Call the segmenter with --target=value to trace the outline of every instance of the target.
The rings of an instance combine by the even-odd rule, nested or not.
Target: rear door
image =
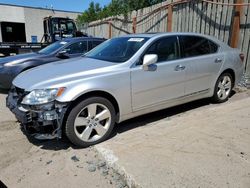
[[[131,76],[132,98],[132,106],[134,111],[136,111],[148,107],[152,106],[156,106],[168,101],[175,99],[184,95],[185,75],[185,67],[179,68],[180,66],[179,57],[180,59],[179,50],[179,46],[178,41],[176,36],[171,36],[162,38],[154,42],[146,51],[142,56],[142,60],[145,54],[158,54],[158,61],[155,65],[151,66],[150,70],[146,71],[142,68],[142,63],[131,69]]]
[[[219,71],[223,63],[224,59],[224,54],[218,52],[219,46],[213,42],[205,38],[198,36],[179,36],[181,47],[182,60],[185,62],[187,77],[185,89],[185,95],[193,94],[193,93],[206,91],[210,88],[214,87],[214,82]]]

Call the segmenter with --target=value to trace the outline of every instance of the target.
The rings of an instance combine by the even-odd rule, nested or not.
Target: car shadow
[[[162,120],[166,118],[170,118],[174,116],[177,116],[186,112],[190,111],[207,106],[213,104],[210,99],[203,99],[199,100],[180,105],[162,110],[150,113],[137,117],[125,121],[121,123],[116,125],[109,139],[111,139],[119,134],[135,129],[139,127],[146,126],[150,124],[150,126],[154,126],[151,123],[156,122]],[[26,133],[23,129],[21,129],[26,136],[30,143],[40,147],[41,149],[58,151],[59,150],[67,150],[68,148],[79,149],[84,149],[71,144],[69,141],[64,135],[62,139],[46,140],[38,140],[31,136],[27,134]],[[237,92],[233,91],[230,97],[231,98]]]
[[[153,126],[152,123],[155,122],[168,118],[170,118],[174,116],[177,116],[186,112],[189,111],[206,106],[210,105],[211,103],[212,102],[208,99],[203,99],[201,100],[200,100],[184,104],[158,111],[147,114],[127,120],[117,125],[114,129],[113,133],[111,137],[114,137],[118,135],[116,134],[121,134],[124,132],[131,131],[129,130],[135,129],[139,127],[146,126],[149,124],[151,125],[149,126]]]
[[[25,130],[21,127],[21,130],[23,133],[27,138],[30,143],[39,147],[40,149],[49,150],[57,151],[62,150],[66,150],[70,148],[77,149],[83,149],[74,145],[70,142],[69,141],[64,135],[62,138],[62,139],[43,140],[41,140],[36,139],[31,135],[27,134]]]
[[[6,89],[1,89],[0,87],[0,94],[8,94],[8,90]]]
[[[123,133],[139,127],[146,126],[150,123],[150,126],[154,126],[151,123],[159,121],[166,118],[170,118],[173,116],[177,116],[186,112],[203,107],[214,104],[209,98],[205,98],[207,99],[202,99],[195,101],[187,103],[173,107],[158,111],[150,113],[137,117],[127,120],[121,123],[116,125],[112,134],[110,138],[111,138]],[[237,93],[233,90],[230,96],[230,98]]]

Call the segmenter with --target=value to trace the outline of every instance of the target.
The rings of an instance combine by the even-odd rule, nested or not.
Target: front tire
[[[233,86],[233,81],[232,77],[230,73],[224,73],[222,74],[221,74],[217,81],[215,85],[214,92],[214,96],[213,94],[212,100],[217,103],[222,103],[226,101],[227,101],[231,94]]]
[[[90,97],[81,102],[74,107],[70,111],[66,121],[65,130],[66,135],[71,142],[76,145],[82,147],[87,147],[101,142],[107,139],[110,135],[113,129],[115,122],[115,117],[116,115],[114,107],[110,101],[104,98],[100,97]]]

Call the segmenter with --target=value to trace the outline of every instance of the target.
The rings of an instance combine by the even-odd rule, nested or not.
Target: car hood
[[[71,59],[52,63],[40,66],[26,71],[20,74],[14,79],[13,84],[18,87],[22,88],[28,91],[35,89],[39,89],[50,88],[56,85],[58,85],[70,83],[97,75],[102,74],[106,71],[110,72],[111,69],[106,69],[108,67],[116,65],[115,63],[99,60],[89,58],[85,57],[79,57],[77,58]]]
[[[5,65],[3,64],[11,62],[15,61],[18,61],[18,64],[25,62],[29,60],[31,60],[43,57],[46,55],[42,54],[34,53],[29,53],[27,54],[23,54],[12,56],[1,58],[0,59],[0,65]]]

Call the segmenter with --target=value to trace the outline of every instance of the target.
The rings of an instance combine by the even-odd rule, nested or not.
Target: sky
[[[45,7],[50,8],[51,6],[52,5],[54,9],[65,10],[69,11],[73,11],[82,12],[88,8],[90,2],[93,1],[96,3],[100,3],[101,6],[106,5],[110,2],[112,1],[110,0],[0,0],[0,3],[10,4],[28,6],[34,7],[38,7],[47,8]]]

